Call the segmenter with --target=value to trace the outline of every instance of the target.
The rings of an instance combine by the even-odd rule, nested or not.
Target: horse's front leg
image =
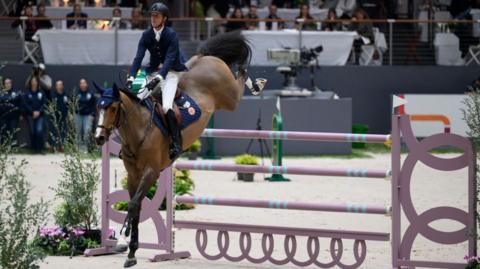
[[[130,225],[131,225],[131,236],[129,246],[129,252],[128,257],[124,264],[124,268],[130,267],[136,264],[137,262],[135,257],[135,253],[139,246],[139,231],[138,227],[140,218],[141,204],[146,195],[148,191],[155,181],[156,178],[155,173],[152,169],[148,168],[145,171],[142,176],[135,192],[131,197],[128,208],[128,213],[127,217]],[[129,232],[128,225],[126,230]]]

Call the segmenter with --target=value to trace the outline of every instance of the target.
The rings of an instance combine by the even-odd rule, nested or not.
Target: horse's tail
[[[245,37],[238,31],[223,34],[219,34],[210,38],[200,45],[198,50],[198,54],[205,56],[213,56],[217,57],[221,59],[229,66],[233,64],[243,65],[247,65],[250,63],[251,55],[251,49],[249,44]]]

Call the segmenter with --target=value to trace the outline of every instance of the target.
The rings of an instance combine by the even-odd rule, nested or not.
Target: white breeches
[[[158,85],[157,86],[154,91],[155,93],[158,89],[159,91],[159,86],[162,92],[162,103],[163,109],[165,113],[170,109],[173,109],[173,103],[178,86],[179,78],[179,72],[171,71],[169,71],[163,81],[161,81],[160,85]],[[158,73],[152,73],[147,80],[148,81],[149,81]]]

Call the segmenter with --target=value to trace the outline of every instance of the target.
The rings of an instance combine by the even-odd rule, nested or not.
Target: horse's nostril
[[[96,138],[97,145],[101,145],[100,146],[104,144],[105,142],[105,138],[104,136],[100,136]]]

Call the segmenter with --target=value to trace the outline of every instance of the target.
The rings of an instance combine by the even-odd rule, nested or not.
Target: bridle
[[[114,129],[118,129],[120,126],[120,114],[122,110],[122,102],[120,99],[119,103],[119,107],[115,115],[115,117],[113,125],[109,127],[104,126],[106,125],[101,124],[97,124],[97,128],[100,128],[106,131],[107,139],[107,141],[111,134]]]
[[[123,116],[123,121],[120,121],[120,115],[122,112],[126,112],[122,108],[123,104],[122,100],[120,100],[118,109],[116,113],[114,122],[112,126],[111,127],[107,127],[102,124],[98,124],[97,127],[105,130],[107,134],[106,133],[107,137],[106,139],[108,140],[113,130],[116,129],[118,130],[127,119]],[[153,115],[154,111],[151,111],[151,115],[149,123],[146,130],[145,131],[143,137],[139,143],[136,148],[140,148],[144,143],[147,137],[152,126],[153,120]],[[132,159],[136,158],[134,153],[129,149],[128,144],[123,141],[122,137],[118,134],[117,136],[119,139],[121,144],[128,149],[128,152],[126,156]]]

